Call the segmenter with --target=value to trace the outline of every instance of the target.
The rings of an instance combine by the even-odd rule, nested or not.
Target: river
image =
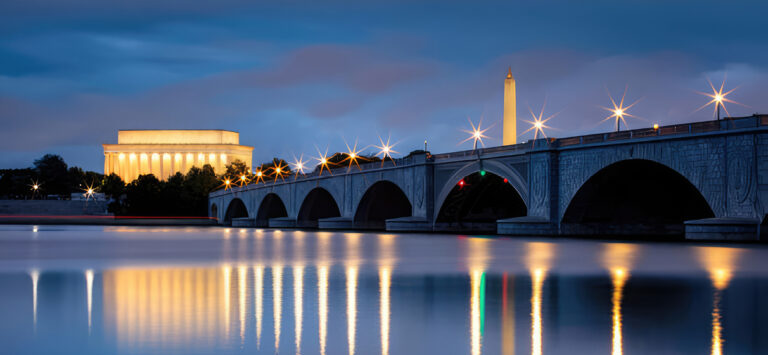
[[[737,245],[539,238],[513,238],[438,234],[393,234],[225,228],[3,225],[0,230],[0,353],[7,354],[430,354],[768,354],[768,268],[768,250],[764,245],[742,244]]]

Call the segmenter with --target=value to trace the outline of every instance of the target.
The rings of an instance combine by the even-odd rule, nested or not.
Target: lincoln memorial
[[[105,158],[104,169],[105,174],[115,173],[127,182],[131,182],[140,175],[147,174],[153,174],[159,179],[163,180],[177,172],[185,173],[193,166],[201,167],[206,164],[211,165],[217,174],[223,173],[227,164],[238,159],[250,167],[252,162],[252,155],[253,147],[239,145],[239,133],[231,131],[219,130],[119,130],[117,144],[103,144]]]

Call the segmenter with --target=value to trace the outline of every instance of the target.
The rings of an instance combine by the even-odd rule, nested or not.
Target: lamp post
[[[723,98],[724,97],[720,94],[716,94],[714,98],[716,106],[717,120],[720,121],[721,119],[721,112],[720,114]]]

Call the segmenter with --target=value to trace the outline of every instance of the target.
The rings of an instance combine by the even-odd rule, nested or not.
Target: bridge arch
[[[355,213],[354,220],[356,226],[375,229],[384,229],[386,219],[412,216],[412,205],[406,194],[398,185],[391,181],[385,180],[379,180],[368,188],[359,202]]]
[[[287,210],[283,201],[276,193],[269,193],[261,200],[256,217],[256,224],[259,226],[267,226],[269,219],[288,216]]]
[[[248,212],[245,204],[242,200],[238,198],[233,198],[230,202],[225,213],[224,220],[224,224],[231,224],[233,218],[237,218],[248,217]]]
[[[511,182],[509,178],[503,177],[487,169],[473,172],[455,181],[437,207],[439,207],[434,224],[435,230],[453,230],[496,231],[496,220],[527,215],[527,206],[524,198]]]
[[[300,207],[297,219],[297,225],[300,227],[317,227],[318,220],[324,218],[339,217],[341,216],[338,204],[330,192],[322,187],[315,187],[305,197]]]
[[[713,210],[698,188],[679,172],[659,162],[643,159],[627,159],[610,164],[597,171],[584,182],[569,201],[561,219],[561,231],[565,234],[591,234],[596,233],[623,234],[681,234],[685,231],[683,221],[715,217]]]

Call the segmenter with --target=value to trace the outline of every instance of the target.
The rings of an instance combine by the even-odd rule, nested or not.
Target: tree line
[[[108,211],[119,216],[207,216],[208,194],[214,190],[227,187],[226,180],[233,185],[243,185],[248,183],[273,181],[279,176],[288,177],[296,173],[284,159],[276,158],[261,164],[253,170],[242,161],[236,160],[227,165],[225,171],[218,175],[208,163],[202,167],[193,167],[184,174],[179,172],[163,181],[151,174],[141,175],[135,180],[127,183],[115,174],[105,175],[92,171],[84,171],[81,167],[69,166],[60,155],[47,154],[33,162],[33,167],[20,169],[0,169],[0,199],[69,199],[72,193],[83,193],[90,188],[105,195],[109,202]],[[327,159],[328,165],[332,169],[348,164],[349,157],[348,153],[335,153]],[[360,164],[382,161],[376,156],[360,155],[356,157]],[[424,151],[415,151],[407,155],[424,154]],[[313,170],[317,172],[322,168],[318,164]]]

